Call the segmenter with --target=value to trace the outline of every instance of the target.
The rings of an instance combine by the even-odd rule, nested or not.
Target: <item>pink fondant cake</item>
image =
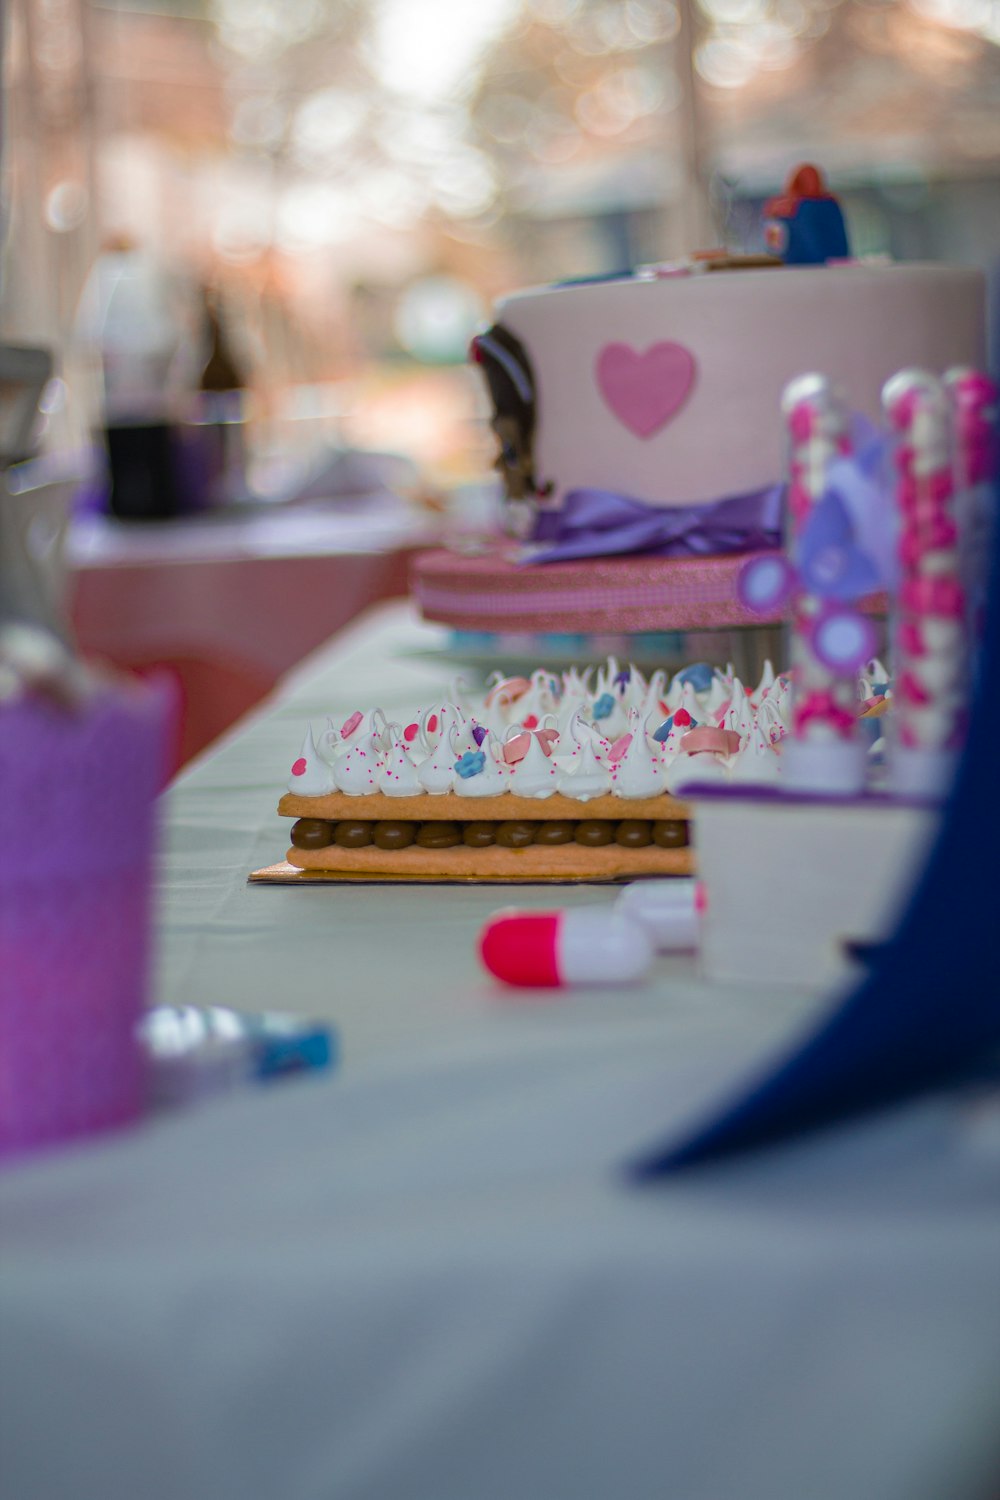
[[[940,372],[954,365],[984,364],[984,281],[978,271],[931,265],[868,265],[861,263],[637,276],[601,283],[542,288],[514,294],[497,304],[497,324],[515,338],[529,360],[536,405],[532,460],[535,487],[547,506],[557,506],[571,490],[593,486],[664,507],[708,502],[757,490],[782,478],[784,463],[780,400],[785,384],[796,376],[816,368],[842,389],[851,407],[878,422],[881,386],[899,368],[918,367]]]
[[[467,628],[575,629],[588,619],[623,630],[690,629],[747,624],[734,582],[747,555],[780,546],[786,458],[781,396],[792,380],[819,372],[852,412],[878,425],[883,384],[902,369],[945,370],[983,365],[985,340],[985,288],[983,275],[967,268],[851,262],[843,214],[817,168],[805,164],[791,175],[785,193],[765,206],[767,242],[784,260],[708,253],[685,262],[587,282],[558,284],[512,294],[498,302],[494,325],[474,338],[471,351],[490,392],[510,532],[531,541],[530,553],[498,545],[489,559],[433,554],[415,565],[415,592],[427,616]],[[844,452],[878,443],[865,423],[853,421]]]

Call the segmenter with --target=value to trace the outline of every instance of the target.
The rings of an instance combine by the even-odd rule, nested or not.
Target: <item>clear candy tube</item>
[[[951,435],[951,408],[942,381],[922,371],[905,369],[888,381],[883,391],[883,408],[895,438],[895,494],[899,515],[899,582],[894,629],[894,701],[890,732],[889,780],[894,792],[921,797],[937,797],[946,792],[965,733],[968,697],[966,602],[959,545]]]
[[[989,567],[995,522],[995,495],[993,483],[998,472],[997,419],[998,393],[996,384],[984,373],[968,368],[953,368],[946,373],[944,383],[950,399],[954,431],[955,502],[963,580],[966,591],[970,654],[975,659],[977,643],[982,636],[989,583]]]
[[[793,787],[849,796],[863,789],[866,772],[865,751],[857,730],[857,690],[854,670],[839,670],[817,652],[815,629],[824,608],[823,600],[800,581],[792,597],[790,653],[794,690],[792,732],[783,754],[783,781]],[[813,511],[825,493],[829,464],[851,451],[847,413],[823,375],[805,375],[788,384],[781,400],[789,438],[789,470],[786,549],[793,562],[798,562],[802,535]]]

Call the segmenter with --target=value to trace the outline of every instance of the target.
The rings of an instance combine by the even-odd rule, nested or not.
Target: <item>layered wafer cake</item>
[[[295,869],[384,878],[538,880],[611,879],[689,873],[693,867],[685,784],[717,780],[760,785],[778,777],[790,702],[788,679],[766,666],[758,685],[749,692],[734,674],[697,663],[668,681],[664,671],[647,676],[612,659],[597,669],[497,679],[483,697],[469,698],[458,684],[449,699],[392,721],[378,708],[352,713],[345,721],[307,730],[278,811],[294,821],[286,862]]]

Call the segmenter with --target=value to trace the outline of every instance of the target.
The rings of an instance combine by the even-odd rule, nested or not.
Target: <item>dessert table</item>
[[[426,517],[395,496],[369,495],[351,503],[248,507],[159,523],[124,523],[105,516],[79,516],[70,529],[67,548],[69,609],[80,650],[131,671],[167,667],[182,686],[183,712],[176,764],[183,764],[270,692],[284,673],[374,601],[406,595],[413,552],[433,534]]]
[[[777,1500],[994,1500],[1000,1475],[1000,1092],[987,1080],[752,1157],[639,1187],[628,1165],[704,1116],[832,1002],[821,995],[704,983],[689,957],[662,959],[647,986],[508,997],[479,972],[473,948],[480,923],[509,896],[490,887],[247,886],[246,872],[282,857],[287,826],[274,809],[306,724],[371,704],[414,706],[447,690],[449,670],[430,650],[442,637],[399,603],[378,608],[299,666],[273,699],[179,776],[166,796],[155,1000],[292,1011],[333,1021],[344,1058],[337,1072],[242,1093],[152,1120],[139,1130],[9,1168],[0,1177],[0,1471],[12,1500],[72,1494],[109,1500],[273,1500],[512,1500]],[[608,890],[517,890],[518,905],[607,904]]]

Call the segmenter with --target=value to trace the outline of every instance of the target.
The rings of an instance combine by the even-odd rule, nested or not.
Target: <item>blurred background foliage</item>
[[[1000,0],[391,0],[115,0],[9,0],[6,7],[3,334],[52,341],[77,370],[75,420],[83,429],[93,418],[86,352],[76,347],[76,311],[82,287],[103,246],[131,244],[153,253],[181,282],[213,292],[254,398],[257,425],[273,442],[333,430],[348,441],[405,449],[443,478],[460,478],[488,461],[478,387],[462,365],[467,339],[497,295],[518,285],[621,268],[719,244],[758,249],[760,206],[798,160],[821,162],[843,198],[857,253],[955,260],[995,272],[1000,252]]]

